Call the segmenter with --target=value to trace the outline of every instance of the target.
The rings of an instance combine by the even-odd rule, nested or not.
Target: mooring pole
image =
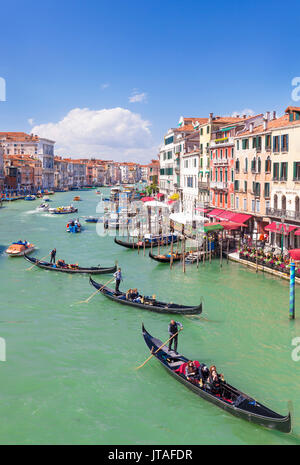
[[[290,298],[289,311],[289,315],[290,319],[295,319],[295,262],[292,260],[290,260]]]

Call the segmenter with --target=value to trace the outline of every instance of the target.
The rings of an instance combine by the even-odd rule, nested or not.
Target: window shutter
[[[296,172],[297,168],[297,164],[296,163],[298,162],[294,162],[293,165],[293,178],[295,181],[296,178],[296,174],[297,176]]]
[[[281,149],[285,148],[284,147],[284,137],[282,134],[281,139]]]
[[[273,152],[275,152],[276,142],[276,136],[273,136]]]
[[[286,138],[286,149],[288,152],[289,148],[289,136],[287,133]]]

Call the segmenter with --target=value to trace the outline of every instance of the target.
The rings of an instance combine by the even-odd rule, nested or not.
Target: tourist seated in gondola
[[[221,394],[221,382],[225,380],[223,374],[218,374],[215,366],[213,364],[209,369],[209,375],[208,379],[207,386],[211,391],[214,394]]]
[[[190,381],[198,381],[199,379],[199,373],[198,369],[193,361],[189,361],[185,369],[185,374],[186,378]]]
[[[60,267],[65,267],[67,266],[64,260],[62,259],[58,259],[56,263],[57,266]]]

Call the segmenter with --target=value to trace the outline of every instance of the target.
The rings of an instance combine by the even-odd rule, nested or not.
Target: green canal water
[[[81,234],[70,235],[64,229],[68,217],[36,213],[37,202],[16,201],[0,209],[0,279],[1,297],[0,336],[6,340],[6,362],[0,362],[0,444],[269,444],[300,444],[300,363],[292,360],[292,339],[300,334],[300,292],[296,289],[296,321],[288,320],[289,283],[269,275],[254,272],[238,264],[224,262],[221,269],[218,260],[204,266],[188,265],[184,275],[179,263],[171,271],[168,266],[154,262],[149,257],[116,245],[111,237],[96,234],[96,225],[84,223],[85,229]],[[287,400],[291,400],[294,406],[293,433],[289,435],[264,429],[234,417],[201,399],[175,380],[153,359],[139,370],[134,369],[150,355],[141,335],[142,321],[150,333],[165,341],[168,337],[167,326],[171,317],[118,305],[97,294],[88,304],[77,304],[94,292],[86,276],[55,273],[36,268],[26,271],[30,265],[22,258],[10,258],[3,252],[10,242],[25,238],[38,246],[33,256],[43,257],[55,246],[59,257],[70,263],[78,262],[82,265],[111,265],[117,260],[122,268],[124,280],[123,288],[136,287],[145,295],[156,294],[158,298],[185,304],[197,304],[203,295],[204,305],[203,318],[177,317],[185,325],[179,340],[179,351],[191,358],[215,364],[229,382],[280,413],[287,414]],[[95,214],[98,200],[95,191],[79,193],[83,201],[78,203],[78,216]],[[51,206],[71,204],[75,192],[54,194]],[[94,278],[103,283],[109,279],[109,274]]]

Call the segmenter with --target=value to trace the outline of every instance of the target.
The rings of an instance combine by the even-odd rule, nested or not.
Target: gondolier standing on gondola
[[[116,286],[115,284],[115,294],[119,295],[119,286],[122,279],[121,268],[118,268],[118,269],[114,274]]]
[[[183,325],[179,322],[177,322],[173,320],[171,320],[169,326],[168,325],[168,330],[170,337],[171,337],[179,331],[179,330],[183,329]],[[178,333],[176,336],[172,338],[169,342],[169,349],[170,351],[173,343],[174,341],[174,350],[177,354],[178,337]]]
[[[50,263],[55,263],[56,253],[56,249],[54,248],[50,253],[51,256]]]

